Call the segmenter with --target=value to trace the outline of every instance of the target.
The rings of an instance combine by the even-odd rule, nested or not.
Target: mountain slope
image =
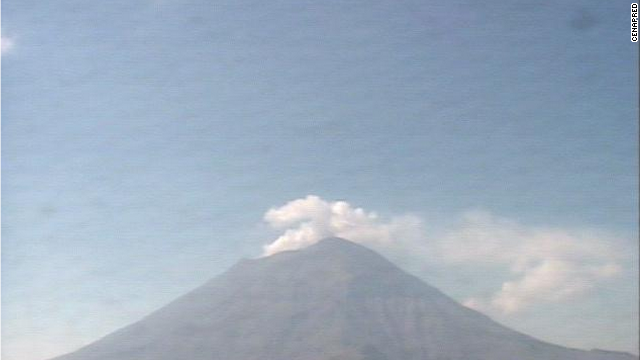
[[[499,325],[483,315],[460,305],[436,289],[407,274],[371,250],[345,240],[332,238],[300,251],[286,252],[262,259],[241,261],[225,273],[145,318],[73,353],[60,357],[56,360],[284,360],[511,360],[516,358],[520,360],[630,360],[638,358],[623,353],[573,350],[542,342]]]

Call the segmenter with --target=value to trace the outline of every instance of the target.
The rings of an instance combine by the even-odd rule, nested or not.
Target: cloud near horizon
[[[283,231],[282,235],[263,248],[263,256],[269,256],[282,251],[301,249],[315,243],[324,237],[338,236],[363,245],[400,250],[411,256],[420,256],[422,260],[436,266],[454,269],[460,265],[483,267],[504,267],[506,271],[502,285],[488,297],[471,297],[463,302],[466,306],[489,313],[510,314],[526,310],[537,304],[564,301],[585,294],[601,281],[616,275],[621,271],[621,255],[614,245],[617,240],[608,234],[568,229],[531,227],[481,210],[463,214],[460,222],[440,235],[427,234],[425,230],[426,221],[417,216],[410,214],[384,219],[376,214],[343,201],[327,201],[313,194],[267,210],[264,216],[265,222],[275,229]]]
[[[473,264],[479,266],[507,266],[510,278],[502,283],[502,287],[489,298],[481,298],[473,297],[465,301],[465,306],[489,312],[497,311],[506,314],[522,311],[538,303],[550,303],[570,299],[585,293],[596,286],[599,281],[612,277],[621,271],[621,254],[615,247],[616,239],[607,234],[569,229],[530,227],[511,220],[495,216],[487,212],[471,212],[464,215],[461,224],[447,233],[443,238],[437,240],[441,256],[448,264]]]
[[[13,49],[15,43],[14,43],[13,39],[3,36],[1,37],[0,38],[0,53],[3,55],[7,53]]]

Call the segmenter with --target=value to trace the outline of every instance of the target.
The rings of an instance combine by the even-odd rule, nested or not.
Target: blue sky
[[[38,360],[69,351],[137,319],[227,268],[239,258],[256,256],[281,233],[262,220],[266,211],[314,193],[329,204],[337,199],[379,214],[384,225],[408,213],[420,220],[426,242],[459,234],[468,212],[488,213],[492,229],[507,224],[514,236],[535,248],[535,234],[567,233],[574,242],[606,244],[629,256],[613,259],[620,271],[568,300],[547,302],[515,314],[494,315],[502,322],[524,332],[565,345],[638,352],[637,306],[638,132],[637,45],[629,41],[629,3],[622,1],[496,2],[450,1],[272,1],[137,0],[104,2],[8,0],[3,2],[2,106],[2,250],[3,360]],[[502,268],[479,263],[470,270],[454,264],[436,265],[423,258],[389,252],[394,260],[461,301],[492,293],[515,275]]]

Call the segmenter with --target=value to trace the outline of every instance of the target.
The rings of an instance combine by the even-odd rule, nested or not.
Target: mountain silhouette
[[[543,342],[500,325],[481,313],[462,306],[435,288],[408,274],[372,250],[343,239],[329,238],[302,250],[284,252],[268,257],[251,260],[242,260],[226,272],[137,322],[57,360],[517,360],[638,360],[634,355],[598,350],[586,351],[567,348]]]

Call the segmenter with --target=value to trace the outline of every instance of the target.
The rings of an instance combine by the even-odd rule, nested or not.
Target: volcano
[[[329,238],[302,250],[284,252],[263,258],[240,261],[226,272],[137,322],[72,353],[59,357],[54,360],[515,360],[633,360],[638,358],[630,354],[597,350],[587,351],[567,348],[543,342],[500,325],[484,315],[461,305],[435,288],[402,270],[372,250],[343,239]]]

